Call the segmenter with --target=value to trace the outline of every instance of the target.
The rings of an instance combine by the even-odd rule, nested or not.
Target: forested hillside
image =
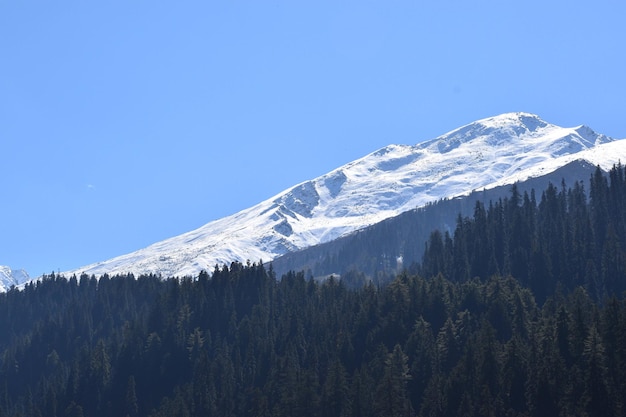
[[[0,295],[0,416],[477,416],[596,416],[623,415],[626,410],[626,304],[622,294],[625,287],[626,181],[624,169],[619,165],[606,177],[599,169],[591,178],[588,196],[582,182],[569,189],[551,186],[539,195],[512,190],[510,196],[487,205],[477,204],[473,218],[459,217],[454,234],[434,232],[428,241],[423,263],[411,266],[386,285],[376,285],[356,273],[344,281],[331,278],[322,282],[306,279],[304,272],[291,272],[278,279],[270,266],[234,263],[194,277],[163,280],[156,276],[61,277],[53,274],[36,283]]]
[[[156,277],[114,277],[70,279],[51,277],[22,291],[13,290],[0,297],[1,319],[0,415],[25,416],[403,416],[568,415],[622,415],[626,393],[626,301],[612,297],[600,306],[580,287],[566,295],[557,293],[542,305],[514,278],[492,277],[486,280],[449,281],[440,274],[429,279],[403,274],[380,290],[370,285],[351,291],[334,278],[321,284],[305,280],[303,274],[290,274],[278,281],[262,267],[234,264],[217,271],[211,280],[205,274],[196,279],[162,281]]]
[[[492,275],[511,275],[523,285],[530,288],[541,302],[560,287],[568,291],[578,286],[584,287],[595,300],[600,302],[612,294],[620,294],[626,290],[626,178],[624,166],[618,165],[609,172],[609,180],[598,168],[591,178],[588,197],[583,182],[576,182],[573,188],[557,187],[550,184],[537,203],[534,191],[521,196],[514,185],[510,197],[489,204],[486,209],[482,203],[476,203],[473,218],[459,216],[453,236],[438,231],[431,233],[419,271],[422,276],[432,276],[441,273],[455,281],[464,281],[473,277],[488,277]]]

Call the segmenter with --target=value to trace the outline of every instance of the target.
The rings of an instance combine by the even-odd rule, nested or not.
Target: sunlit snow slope
[[[13,286],[17,286],[31,280],[25,270],[12,270],[9,266],[0,266],[0,292],[4,292],[8,290]]]
[[[257,205],[230,216],[209,223],[198,229],[157,243],[132,253],[70,271],[66,275],[85,273],[99,275],[131,272],[135,274],[151,273],[172,276],[197,275],[202,269],[211,272],[216,264],[223,265],[235,261],[268,261],[287,252],[324,242],[441,198],[463,195],[477,189],[486,189],[546,174],[574,160],[583,159],[607,169],[621,160],[626,161],[626,140],[615,140],[597,133],[585,126],[564,128],[552,125],[531,114],[523,113],[509,113],[468,124],[437,138],[415,145],[390,145],[318,178],[297,185]]]

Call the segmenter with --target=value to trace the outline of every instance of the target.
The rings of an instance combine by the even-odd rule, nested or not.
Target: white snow
[[[297,185],[255,206],[232,215],[209,223],[195,230],[154,244],[138,251],[63,273],[67,276],[82,274],[152,273],[167,276],[196,276],[202,269],[211,273],[215,265],[229,264],[233,261],[268,261],[287,252],[332,240],[340,236],[442,198],[464,195],[478,189],[487,189],[546,174],[574,160],[582,159],[606,169],[626,158],[626,140],[615,140],[597,133],[585,126],[564,128],[552,125],[529,113],[508,113],[500,116],[480,120],[418,145],[390,145],[317,178]]]
[[[30,278],[26,271],[21,269],[17,270],[12,270],[9,266],[0,266],[0,292],[5,292],[9,290],[13,286],[18,286],[30,280]]]

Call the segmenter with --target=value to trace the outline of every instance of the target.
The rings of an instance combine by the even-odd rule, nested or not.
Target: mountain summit
[[[317,178],[297,185],[257,205],[227,217],[213,221],[195,230],[157,243],[132,253],[70,271],[66,275],[85,273],[89,274],[152,273],[164,276],[195,276],[202,270],[211,271],[215,265],[229,264],[233,261],[268,261],[286,253],[328,241],[436,200],[468,194],[474,190],[487,189],[546,174],[575,160],[584,160],[607,169],[626,157],[626,140],[617,141],[583,126],[564,128],[547,123],[535,115],[524,113],[508,113],[468,124],[434,139],[414,145],[390,145]]]
[[[546,138],[546,135],[553,131],[560,135],[563,129],[545,122],[536,115],[520,112],[516,113],[508,113],[498,116],[480,120],[454,130],[431,141],[422,144],[434,151],[431,147],[436,146],[441,153],[445,153],[455,149],[465,143],[470,143],[474,145],[478,142],[484,145],[497,148],[510,147],[512,143],[522,140],[527,147],[547,140],[557,147],[562,146],[567,147],[577,144],[579,150],[613,140],[605,136],[597,134],[585,125],[574,129],[576,133],[563,136],[560,140],[549,140],[557,138]],[[573,149],[569,148],[562,153],[572,153]]]

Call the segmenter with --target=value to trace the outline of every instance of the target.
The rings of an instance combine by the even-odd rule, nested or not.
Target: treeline
[[[350,289],[334,278],[319,284],[293,272],[278,280],[262,266],[233,264],[216,271],[211,279],[204,273],[196,279],[164,280],[153,276],[124,276],[70,279],[54,276],[0,296],[0,416],[461,416],[624,415],[626,392],[626,301],[612,297],[600,307],[581,286],[566,295],[557,293],[539,307],[530,291],[513,278],[470,279],[462,283],[446,280],[441,274],[429,279],[403,273],[387,286]]]
[[[270,265],[233,263],[197,277],[164,280],[156,276],[63,277],[53,274],[22,289],[0,294],[0,416],[151,416],[365,416],[602,416],[626,414],[626,312],[625,289],[626,181],[624,169],[617,165],[606,178],[599,169],[591,178],[588,197],[581,182],[570,188],[549,186],[537,202],[534,193],[519,194],[514,186],[509,197],[485,206],[477,203],[473,218],[459,218],[453,235],[436,232],[429,239],[422,264],[413,266],[385,285],[376,285],[358,272],[318,282],[293,271],[277,279]]]
[[[577,182],[568,190],[563,183],[560,188],[550,184],[537,201],[534,192],[521,195],[513,185],[510,197],[489,204],[487,208],[481,202],[476,203],[473,218],[459,216],[453,235],[436,231],[430,236],[421,265],[412,268],[423,276],[433,276],[440,272],[454,281],[464,281],[474,277],[488,277],[492,275],[511,275],[531,289],[539,301],[545,300],[559,288],[566,290],[583,286],[594,299],[601,302],[608,296],[626,292],[626,176],[624,167],[617,165],[609,173],[609,178],[598,168],[589,181],[590,191],[588,197],[582,182]]]

